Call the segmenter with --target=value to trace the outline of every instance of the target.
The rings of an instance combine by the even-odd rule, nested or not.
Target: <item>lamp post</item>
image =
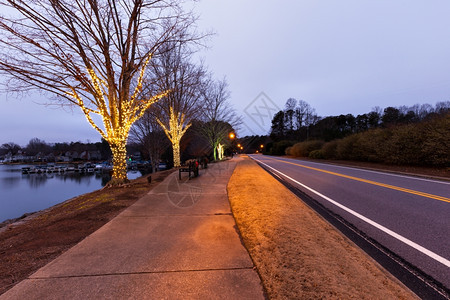
[[[230,132],[229,134],[229,138],[231,142],[230,141],[231,147],[231,157],[233,157],[233,151],[234,153],[233,146],[233,140],[235,139],[236,135],[234,132]]]

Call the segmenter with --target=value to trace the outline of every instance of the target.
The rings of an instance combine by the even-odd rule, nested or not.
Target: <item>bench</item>
[[[184,172],[188,172],[189,174],[189,178],[191,178],[191,172],[193,173],[193,177],[197,177],[199,174],[199,165],[198,161],[193,159],[194,160],[189,160],[185,162],[185,165],[181,166],[179,169],[179,178],[181,181],[181,173]]]

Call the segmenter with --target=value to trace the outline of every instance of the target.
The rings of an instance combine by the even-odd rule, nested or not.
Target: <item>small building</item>
[[[69,151],[65,152],[64,156],[66,157],[65,161],[70,161],[79,160],[79,156],[78,152],[74,151]]]

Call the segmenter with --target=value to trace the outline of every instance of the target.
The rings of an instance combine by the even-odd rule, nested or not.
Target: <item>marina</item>
[[[103,163],[56,164],[49,163],[40,165],[25,164],[0,164],[0,222],[10,219],[18,218],[27,213],[34,212],[44,209],[65,201],[79,195],[91,192],[102,188],[110,179],[111,165],[107,163]],[[144,175],[146,171],[140,171],[135,167],[128,169],[128,179],[134,179]]]
[[[31,174],[54,173],[58,173],[75,172],[83,174],[88,173],[88,174],[96,172],[104,173],[105,171],[108,172],[112,170],[112,166],[107,165],[107,166],[101,164],[97,165],[90,163],[84,163],[86,164],[72,165],[74,164],[64,165],[58,166],[54,164],[41,165],[22,167],[22,174]]]

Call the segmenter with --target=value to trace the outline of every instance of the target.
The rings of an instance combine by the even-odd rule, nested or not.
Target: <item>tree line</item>
[[[32,138],[25,146],[21,146],[13,142],[3,143],[0,147],[0,157],[4,157],[7,155],[16,155],[21,152],[25,155],[29,157],[35,156],[39,154],[46,156],[51,154],[64,156],[68,152],[76,152],[80,154],[87,151],[97,151],[100,155],[99,160],[107,160],[111,158],[111,152],[107,142],[103,140],[99,142],[92,143],[72,142],[54,143],[50,144],[38,138]]]
[[[295,156],[317,158],[368,161],[393,164],[412,165],[446,166],[450,165],[450,101],[439,102],[434,106],[427,104],[408,106],[380,108],[376,107],[371,112],[355,116],[351,114],[335,116],[321,117],[314,116],[309,123],[299,126],[295,119],[299,114],[296,106],[291,105],[296,102],[290,99],[286,104],[285,109],[277,114],[272,121],[271,139],[275,141],[269,144],[265,152],[269,154],[282,155],[286,154]]]

